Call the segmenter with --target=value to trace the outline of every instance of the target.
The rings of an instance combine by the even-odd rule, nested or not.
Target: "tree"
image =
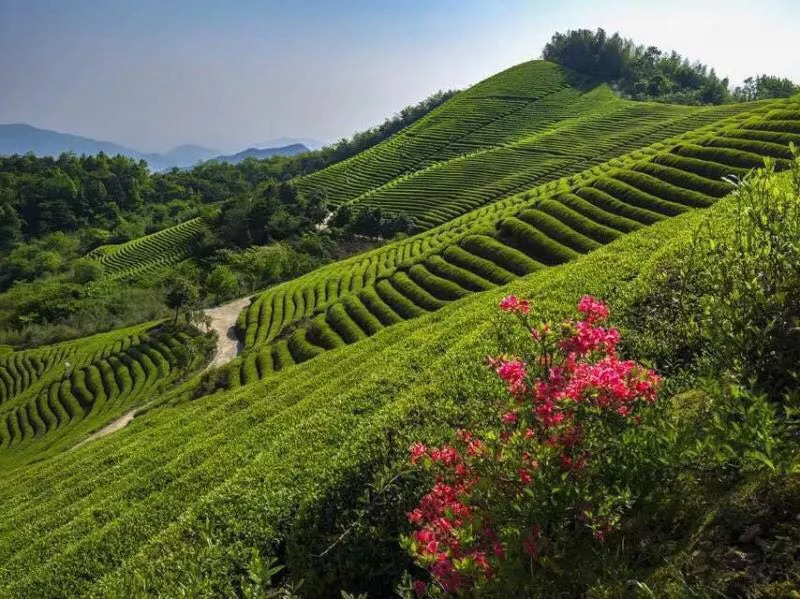
[[[173,283],[167,292],[165,300],[167,307],[175,311],[173,324],[177,324],[178,315],[181,308],[185,308],[193,306],[197,301],[199,295],[198,290],[194,283],[186,279],[178,278]]]
[[[650,100],[686,104],[722,104],[731,98],[727,79],[718,77],[714,71],[701,63],[691,63],[676,52],[666,53],[654,46],[640,46],[616,33],[610,36],[601,28],[594,32],[584,29],[555,34],[543,50],[542,58],[609,83],[624,96],[637,100]]]
[[[228,266],[220,265],[214,268],[209,275],[206,281],[206,287],[208,291],[218,298],[223,298],[230,297],[235,294],[238,289],[239,282],[236,276]]]
[[[761,75],[754,77],[749,77],[745,79],[743,85],[736,88],[733,93],[734,98],[739,101],[750,101],[789,97],[800,92],[800,87],[790,80],[786,78],[780,78],[775,76]]]
[[[75,261],[73,268],[73,279],[76,283],[85,284],[98,280],[103,275],[103,268],[102,264],[95,260],[86,258]]]

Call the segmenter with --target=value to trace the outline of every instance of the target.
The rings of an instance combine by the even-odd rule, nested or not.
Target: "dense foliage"
[[[789,97],[800,92],[800,85],[796,84],[789,79],[766,75],[759,75],[755,77],[749,77],[745,79],[742,86],[737,86],[733,92],[733,97],[738,101],[753,101]]]
[[[791,96],[799,89],[789,80],[766,76],[746,80],[744,86],[730,92],[728,78],[719,78],[714,69],[698,62],[693,63],[676,52],[666,52],[654,46],[638,45],[616,33],[609,36],[602,28],[595,31],[580,29],[555,34],[543,50],[542,58],[612,83],[621,94],[636,100],[647,100],[683,104],[721,104],[732,100],[745,101]]]

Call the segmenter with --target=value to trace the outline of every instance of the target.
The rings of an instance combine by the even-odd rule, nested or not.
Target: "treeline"
[[[265,160],[247,159],[237,164],[208,162],[188,170],[175,169],[162,173],[150,173],[145,162],[121,156],[78,156],[66,153],[56,158],[27,155],[0,157],[0,253],[20,242],[27,242],[52,232],[72,232],[88,228],[96,229],[81,247],[85,250],[102,243],[119,243],[179,222],[198,214],[201,206],[251,196],[258,185],[269,180],[283,181],[318,170],[354,155],[384,140],[436,108],[457,92],[451,90],[437,92],[415,105],[406,107],[381,124],[318,150],[291,157],[278,156]]]
[[[763,75],[746,80],[744,86],[731,90],[728,78],[720,78],[713,69],[699,62],[691,62],[676,52],[665,52],[656,47],[639,45],[615,33],[610,36],[602,29],[595,31],[580,29],[555,34],[543,49],[541,58],[608,82],[622,95],[631,99],[693,105],[721,104],[736,101],[747,101],[791,96],[800,90],[797,85],[786,79]]]

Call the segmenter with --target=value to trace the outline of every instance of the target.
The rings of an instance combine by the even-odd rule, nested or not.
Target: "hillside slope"
[[[358,341],[400,321],[433,311],[466,295],[509,282],[517,276],[571,260],[629,232],[697,207],[707,207],[732,188],[722,178],[740,176],[761,165],[767,156],[785,162],[791,155],[786,144],[800,141],[800,103],[795,99],[751,106],[751,111],[626,155],[574,176],[556,181],[472,212],[427,232],[313,272],[260,294],[242,315],[239,323],[248,352],[238,361],[231,364],[225,380],[218,380],[216,385],[235,386],[314,357],[327,350]]]
[[[500,296],[512,291],[533,299],[540,317],[559,319],[584,292],[607,298],[631,284],[663,245],[692,232],[702,213],[693,212],[625,237],[570,264],[533,273],[501,289],[477,294],[418,320],[387,328],[371,338],[240,389],[151,411],[117,434],[26,468],[4,469],[0,477],[0,591],[4,597],[24,597],[171,595],[178,587],[189,595],[236,595],[241,574],[251,562],[253,553],[281,555],[295,576],[306,578],[309,596],[321,595],[326,586],[324,576],[337,571],[338,557],[329,562],[315,558],[347,524],[353,514],[328,511],[336,506],[354,504],[363,487],[382,471],[383,466],[402,459],[411,440],[428,438],[431,428],[452,420],[479,391],[490,393],[497,387],[480,366],[485,355],[497,351],[488,317]],[[360,537],[369,552],[356,562],[364,568],[336,581],[353,588],[382,581],[381,555],[397,552],[394,538],[377,540]]]
[[[426,116],[384,142],[352,158],[297,180],[302,190],[323,192],[331,204],[379,207],[390,212],[408,214],[420,228],[428,228],[507,195],[595,166],[632,150],[751,108],[741,104],[701,108],[621,100],[606,86],[547,62],[533,61],[510,68],[460,93]]]

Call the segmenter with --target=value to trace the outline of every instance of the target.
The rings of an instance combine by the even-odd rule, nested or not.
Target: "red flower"
[[[530,303],[526,300],[521,300],[512,294],[502,299],[499,305],[500,310],[511,313],[519,313],[525,315],[529,313],[530,309]]]
[[[417,598],[421,599],[425,595],[427,587],[425,582],[420,580],[416,580],[413,584],[413,589],[417,597]]]
[[[521,468],[518,471],[518,475],[521,482],[525,485],[529,485],[532,481],[532,477],[529,471],[525,469]]]

